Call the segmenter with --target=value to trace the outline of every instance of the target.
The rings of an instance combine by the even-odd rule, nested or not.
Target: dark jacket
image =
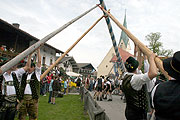
[[[60,89],[60,85],[58,80],[54,80],[52,86],[53,91],[59,91]]]

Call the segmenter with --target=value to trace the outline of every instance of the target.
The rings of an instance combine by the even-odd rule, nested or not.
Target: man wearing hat
[[[152,92],[152,103],[155,109],[155,112],[156,120],[180,120],[180,51],[179,51],[175,53],[173,57],[166,59],[163,62],[163,67],[170,77],[170,80],[162,83],[155,86]]]
[[[122,89],[125,95],[126,99],[126,106],[125,115],[127,120],[147,120],[147,111],[148,107],[147,96],[147,89],[149,89],[148,86],[153,86],[149,84],[153,84],[151,80],[157,75],[157,67],[156,67],[154,59],[155,59],[155,54],[153,53],[148,57],[149,63],[149,70],[147,73],[143,74],[137,74],[137,69],[139,65],[139,62],[135,59],[132,57],[130,57],[126,60],[125,65],[127,71],[124,75],[124,78],[122,84]]]

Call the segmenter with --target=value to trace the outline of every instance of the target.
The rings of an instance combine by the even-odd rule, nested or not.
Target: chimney
[[[20,24],[16,23],[12,23],[12,24],[15,28],[19,29]]]

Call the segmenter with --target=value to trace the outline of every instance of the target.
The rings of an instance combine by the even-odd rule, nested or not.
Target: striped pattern
[[[112,27],[110,21],[109,17],[108,17],[105,12],[103,12],[105,16],[107,16],[105,19],[106,19],[106,23],[107,23],[109,31],[112,41],[115,52],[118,60],[117,60],[119,64],[118,65],[120,68],[123,74],[125,71],[125,69],[123,61],[119,53],[115,38]],[[106,10],[107,10],[105,4],[103,0],[99,0],[102,7]]]

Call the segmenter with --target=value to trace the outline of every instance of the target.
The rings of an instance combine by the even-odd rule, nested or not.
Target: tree
[[[160,41],[161,33],[159,32],[155,32],[157,33],[151,33],[146,36],[145,37],[148,42],[149,40],[149,45],[148,46],[150,50],[151,50],[159,56],[162,56],[169,57],[173,55],[173,51],[174,50],[170,49],[165,50],[163,47],[163,43],[161,42]]]

